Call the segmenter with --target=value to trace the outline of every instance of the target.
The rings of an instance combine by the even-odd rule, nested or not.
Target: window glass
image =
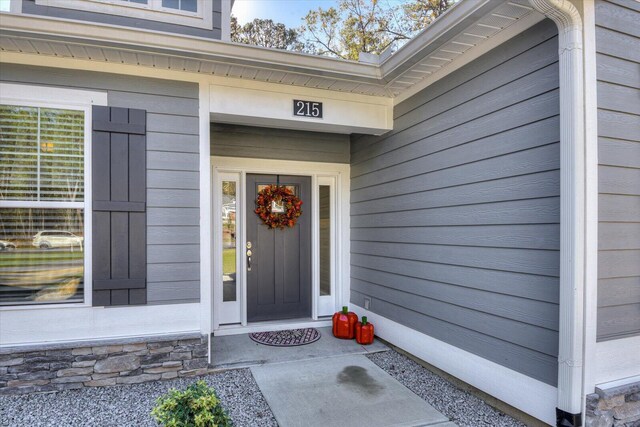
[[[320,251],[320,296],[331,295],[331,214],[330,216],[331,208],[330,186],[324,185],[319,185],[319,229]]]
[[[176,9],[184,11],[197,12],[197,0],[162,0],[162,6],[166,8]]]
[[[193,12],[197,12],[197,0],[181,0],[181,10]]]
[[[236,181],[223,181],[222,186],[222,213],[223,235],[223,302],[236,301],[237,290],[236,287],[236,228]]]
[[[84,197],[84,113],[80,111],[1,105],[0,110],[0,200],[82,201]]]
[[[11,305],[82,301],[84,284],[84,212],[82,208],[84,197],[84,111],[23,106],[0,105],[0,201],[11,201],[11,207],[0,208],[0,305]]]
[[[83,301],[84,269],[84,221],[82,209],[73,209],[1,208],[0,213],[0,287],[0,305],[10,305],[63,302],[79,302]]]

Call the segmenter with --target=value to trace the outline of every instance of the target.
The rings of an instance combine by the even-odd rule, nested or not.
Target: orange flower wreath
[[[256,201],[257,208],[254,211],[270,229],[278,228],[281,229],[294,227],[298,219],[302,213],[301,206],[303,203],[293,192],[284,186],[272,185],[268,185],[259,192]],[[284,212],[280,213],[272,212],[273,201],[274,202],[283,206]]]

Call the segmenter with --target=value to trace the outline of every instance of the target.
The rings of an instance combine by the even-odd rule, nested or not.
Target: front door
[[[247,174],[246,185],[247,205],[247,247],[244,251],[251,250],[251,266],[247,265],[247,318],[248,322],[296,318],[307,318],[311,316],[311,292],[312,286],[311,263],[311,231],[312,217],[311,194],[311,178],[302,176],[284,176]],[[257,195],[264,186],[278,184],[289,187],[302,201],[302,214],[293,228],[277,229],[269,229],[255,213]]]

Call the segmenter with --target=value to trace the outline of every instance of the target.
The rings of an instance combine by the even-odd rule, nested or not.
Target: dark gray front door
[[[279,175],[279,183],[292,189],[303,202],[302,214],[293,228],[277,229],[269,229],[254,212],[257,194],[263,186],[276,184],[278,179],[277,175],[257,175],[247,174],[247,242],[251,242],[251,270],[247,272],[247,318],[249,322],[283,319],[311,317],[311,177]]]

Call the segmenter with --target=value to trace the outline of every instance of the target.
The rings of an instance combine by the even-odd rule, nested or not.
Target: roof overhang
[[[459,3],[442,16],[425,30],[380,64],[365,63],[264,48],[197,37],[86,22],[20,14],[0,13],[0,51],[114,63],[201,74],[244,79],[380,97],[404,99],[454,70],[542,20],[544,16],[533,9],[526,0],[466,0]]]

